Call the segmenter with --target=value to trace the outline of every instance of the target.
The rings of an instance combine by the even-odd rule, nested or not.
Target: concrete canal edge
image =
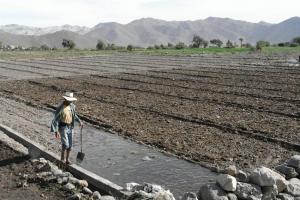
[[[67,171],[71,172],[74,176],[85,180],[96,189],[103,192],[122,199],[128,198],[132,193],[126,191],[120,186],[106,179],[75,164],[73,164],[68,166]],[[44,147],[32,141],[21,134],[10,128],[4,125],[0,124],[0,130],[8,136],[28,148],[29,155],[34,158],[42,157],[54,163],[59,163],[60,159],[57,155],[49,151]]]

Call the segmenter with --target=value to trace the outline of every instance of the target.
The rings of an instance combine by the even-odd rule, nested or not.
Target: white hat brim
[[[77,101],[77,99],[73,97],[70,97],[64,96],[62,97],[68,101]]]

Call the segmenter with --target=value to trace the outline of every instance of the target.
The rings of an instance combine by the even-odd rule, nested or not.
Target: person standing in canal
[[[66,164],[70,164],[69,158],[72,147],[73,139],[73,132],[75,121],[79,122],[81,128],[83,127],[83,123],[79,118],[76,113],[75,106],[74,102],[78,100],[72,95],[74,94],[70,92],[66,92],[63,96],[64,100],[58,107],[55,112],[53,122],[52,120],[51,127],[51,132],[54,133],[56,138],[61,138],[62,148],[61,156],[61,160],[63,163],[64,159],[66,163]],[[65,155],[66,155],[66,159],[65,159]]]

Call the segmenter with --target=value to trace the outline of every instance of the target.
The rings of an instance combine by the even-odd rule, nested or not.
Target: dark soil
[[[228,58],[220,56],[217,61],[212,58],[195,58],[153,57],[117,57],[109,59],[101,58],[93,58],[71,59],[63,62],[67,65],[97,67],[102,62],[107,66],[148,66],[150,70],[146,71],[116,73],[108,75],[101,74],[97,75],[26,80],[20,81],[7,81],[0,84],[0,91],[7,95],[21,97],[27,101],[43,106],[56,106],[61,100],[61,95],[66,91],[74,91],[79,100],[77,104],[79,113],[83,116],[107,125],[122,135],[196,161],[203,161],[214,165],[225,166],[232,162],[242,168],[262,165],[273,166],[281,160],[285,160],[293,154],[297,153],[294,148],[283,146],[278,143],[256,138],[252,135],[258,134],[277,140],[293,143],[300,143],[299,134],[299,97],[300,72],[299,68],[280,63],[276,57],[267,59],[251,57],[246,58],[238,57]],[[151,69],[166,65],[176,65],[176,69],[154,71]],[[243,135],[245,131],[254,134]],[[49,63],[56,63],[50,60]],[[252,64],[257,62],[262,64]]]
[[[15,151],[0,141],[0,200],[35,200],[44,199],[59,200],[66,199],[67,195],[66,193],[59,189],[59,185],[52,183],[47,184],[36,181],[33,181],[35,175],[34,168],[31,164],[27,157]],[[25,181],[25,176],[31,177],[32,181]]]

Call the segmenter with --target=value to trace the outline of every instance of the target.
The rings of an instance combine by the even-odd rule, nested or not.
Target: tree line
[[[283,42],[276,44],[272,44],[268,41],[259,40],[254,47],[251,43],[244,43],[244,38],[239,38],[239,44],[235,43],[228,39],[225,43],[221,40],[216,38],[215,39],[207,40],[198,35],[194,35],[192,39],[191,44],[188,45],[183,42],[179,42],[176,44],[169,43],[165,45],[166,44],[161,44],[147,47],[147,49],[173,49],[196,48],[205,48],[209,47],[228,48],[244,47],[253,49],[260,50],[264,47],[274,46],[283,47],[295,47],[300,46],[300,36],[294,38],[289,42]],[[134,46],[130,44],[126,47],[122,46],[118,46],[113,43],[106,43],[102,40],[98,40],[96,44],[96,50],[126,50],[131,51],[134,49],[143,49],[140,47]],[[15,47],[11,45],[4,45],[0,40],[0,49],[15,50],[56,50],[56,47],[52,48],[45,44],[41,45],[40,47],[36,47],[24,48],[20,46]],[[76,47],[76,43],[72,40],[68,39],[63,39],[61,44],[63,48],[68,49],[73,49]]]

